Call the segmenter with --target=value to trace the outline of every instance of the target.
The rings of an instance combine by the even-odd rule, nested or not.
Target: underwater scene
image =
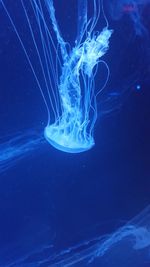
[[[150,0],[0,0],[0,267],[146,267],[150,267]]]

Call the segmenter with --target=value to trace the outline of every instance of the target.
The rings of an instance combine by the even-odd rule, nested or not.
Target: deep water
[[[138,27],[128,10],[126,1],[121,1],[125,13],[112,16],[112,8],[107,0],[105,7],[110,26],[114,31],[110,43],[110,48],[105,57],[110,69],[110,78],[103,92],[98,96],[98,118],[94,132],[95,146],[90,150],[84,153],[76,154],[63,153],[50,146],[44,139],[43,130],[47,122],[47,116],[45,107],[30,68],[13,29],[2,7],[0,9],[0,143],[0,161],[5,151],[5,142],[12,140],[12,151],[18,142],[22,143],[22,149],[12,162],[8,161],[4,164],[0,162],[0,267],[92,266],[105,267],[150,267],[150,118],[150,31],[149,24],[150,6],[149,2],[131,1],[136,2],[141,12],[139,14],[143,27],[140,33],[136,31]],[[77,1],[72,0],[64,7],[64,0],[54,0],[58,20],[64,37],[72,44],[75,37],[77,18]],[[5,1],[19,28],[22,38],[26,42],[30,57],[34,63],[40,78],[41,74],[36,64],[37,60],[33,45],[18,1],[12,1]],[[101,84],[101,75],[98,71],[96,79],[96,85]],[[24,149],[32,136],[32,141],[29,151],[24,151]],[[118,1],[112,1],[112,4],[117,5]],[[15,136],[20,136],[18,141]],[[117,11],[121,11],[119,5]]]

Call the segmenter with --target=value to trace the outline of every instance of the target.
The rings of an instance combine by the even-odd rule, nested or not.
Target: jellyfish
[[[143,267],[149,266],[150,262],[150,228],[149,226],[150,206],[147,206],[142,212],[129,221],[124,225],[112,233],[107,235],[98,237],[92,240],[87,241],[75,247],[73,247],[61,253],[56,257],[53,260],[54,263],[48,265],[51,266],[73,266],[77,267],[88,266],[92,266],[99,267],[97,266],[106,267],[111,267],[115,266],[121,267],[125,266],[134,267]]]
[[[38,132],[30,130],[26,131],[21,131],[14,134],[9,134],[6,136],[1,136],[0,141],[0,152],[1,150],[0,157],[0,174],[4,173],[6,171],[16,164],[17,162],[25,157],[33,151],[34,151],[42,146],[41,145],[45,142],[45,139]]]
[[[71,246],[69,246],[63,249],[58,249],[56,244],[53,239],[49,240],[42,240],[40,245],[35,242],[36,234],[32,240],[31,235],[27,247],[26,242],[22,242],[22,237],[8,248],[6,249],[1,249],[0,254],[1,258],[0,267],[4,266],[9,267],[23,266],[24,267],[42,267],[40,266],[58,267],[62,266],[67,267],[83,267],[87,266],[92,267],[122,267],[126,266],[131,267],[145,267],[150,266],[150,206],[148,205],[144,210],[121,226],[115,229],[111,232],[96,236]],[[49,227],[46,232],[49,239]],[[19,257],[16,249],[21,248],[21,252],[19,249]],[[31,249],[34,243],[34,249]],[[10,257],[8,257],[8,250],[9,252]]]
[[[107,64],[102,58],[109,48],[109,40],[112,34],[113,30],[109,29],[109,25],[104,10],[103,1],[99,0],[93,0],[90,4],[88,0],[78,0],[78,24],[77,35],[73,45],[69,44],[63,37],[60,30],[56,17],[53,0],[30,0],[28,3],[33,12],[38,29],[38,37],[34,30],[28,10],[27,5],[24,0],[20,0],[29,29],[37,56],[39,61],[44,82],[44,89],[41,81],[29,56],[26,46],[21,37],[12,17],[9,12],[3,0],[1,3],[7,14],[21,44],[39,88],[47,110],[48,117],[47,124],[44,130],[45,139],[54,147],[59,150],[69,153],[78,153],[86,151],[92,148],[95,144],[94,137],[94,128],[97,118],[97,96],[105,86],[108,80],[109,74],[109,68]],[[107,70],[107,77],[103,77],[104,83],[102,88],[95,89],[95,84],[94,80],[98,70],[98,64],[104,64]],[[100,17],[103,17],[105,24],[101,30],[97,29],[97,25]],[[89,5],[92,12],[92,16],[89,11]],[[53,33],[49,30],[53,28]],[[40,46],[38,44],[40,38]]]

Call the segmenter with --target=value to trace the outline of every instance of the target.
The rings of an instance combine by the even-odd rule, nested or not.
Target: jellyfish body
[[[56,148],[65,152],[76,153],[82,152],[90,149],[94,145],[93,128],[97,117],[96,98],[94,90],[94,69],[100,59],[107,51],[112,30],[110,30],[106,27],[100,32],[94,32],[94,24],[98,18],[94,13],[95,17],[90,28],[87,32],[87,1],[83,1],[79,6],[79,15],[82,11],[82,17],[79,21],[80,25],[79,35],[71,52],[68,54],[66,49],[64,40],[62,38],[56,21],[53,3],[52,1],[47,1],[47,5],[55,33],[56,33],[57,39],[61,49],[63,61],[62,72],[59,83],[58,88],[61,104],[61,116],[59,116],[53,124],[48,124],[44,131],[46,140]]]
[[[45,129],[45,137],[51,144],[57,148],[66,152],[73,152],[71,153],[81,152],[90,149],[94,144],[93,133],[93,129],[97,116],[96,101],[94,93],[93,68],[97,64],[98,60],[105,52],[108,46],[108,40],[111,34],[108,29],[104,29],[98,36],[99,37],[93,36],[92,38],[88,37],[83,44],[78,46],[74,48],[70,56],[66,57],[67,59],[63,66],[61,78],[60,77],[59,93],[61,101],[62,111],[61,117],[53,124],[48,125]],[[81,81],[80,74],[82,77],[83,82],[81,86]],[[82,85],[84,88],[80,89]],[[84,91],[84,94],[81,93]]]
[[[92,0],[92,17],[88,18],[88,6],[90,3],[86,0],[78,0],[78,31],[74,46],[72,48],[63,38],[56,19],[53,0],[45,0],[42,4],[41,0],[29,0],[38,28],[41,44],[40,48],[38,47],[37,36],[35,32],[24,0],[20,0],[28,24],[34,46],[37,53],[45,85],[45,89],[43,89],[43,85],[37,74],[27,51],[26,46],[22,40],[15,24],[3,1],[2,4],[13,26],[21,44],[31,68],[36,80],[46,106],[48,114],[48,121],[44,131],[44,136],[49,143],[56,148],[62,151],[72,153],[79,153],[88,150],[93,147],[94,143],[94,136],[93,138],[94,127],[97,117],[97,101],[96,97],[102,88],[98,89],[96,94],[94,81],[97,70],[97,66],[99,62],[106,64],[108,74],[104,83],[108,81],[109,69],[107,65],[101,58],[107,51],[109,47],[109,39],[113,31],[108,28],[108,23],[104,11],[102,0]],[[105,20],[105,27],[99,31],[95,28],[101,14]],[[56,56],[56,67],[54,63],[54,53]],[[48,20],[45,11],[45,7],[48,12]],[[49,27],[53,27],[53,35],[49,28]]]

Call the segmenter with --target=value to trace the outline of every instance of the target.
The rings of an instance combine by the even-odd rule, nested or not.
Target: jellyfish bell
[[[55,124],[53,125],[47,126],[44,131],[44,135],[46,139],[52,146],[61,151],[69,153],[80,153],[86,151],[90,149],[94,146],[94,138],[91,136],[81,136],[83,135],[82,131],[79,127],[69,126],[65,130],[63,126]]]

